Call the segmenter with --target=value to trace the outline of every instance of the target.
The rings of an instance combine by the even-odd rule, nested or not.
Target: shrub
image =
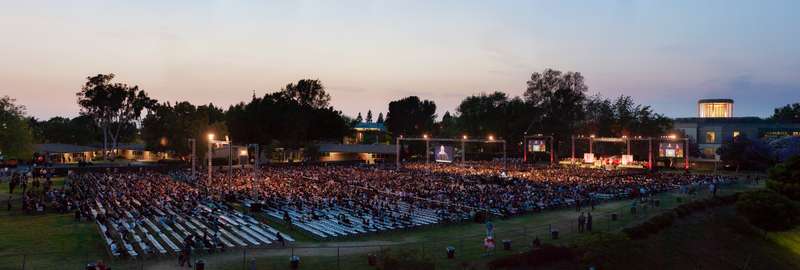
[[[759,190],[741,194],[736,205],[737,212],[746,218],[752,224],[764,230],[784,230],[789,229],[798,223],[800,216],[800,209],[795,202],[771,190]]]
[[[388,250],[384,250],[384,252],[379,255],[381,263],[381,267],[378,269],[389,270],[400,270],[435,269],[434,263],[428,258],[418,256],[410,250],[403,250],[401,249],[396,251]]]
[[[766,184],[768,188],[777,192],[794,200],[800,200],[800,156],[795,156],[790,158],[785,162],[775,166],[768,171],[769,175],[769,179]]]
[[[537,266],[541,266],[556,262],[575,259],[575,255],[570,248],[550,245],[543,245],[542,248],[497,259],[494,260],[488,263],[488,269],[513,269],[525,267],[532,268]]]

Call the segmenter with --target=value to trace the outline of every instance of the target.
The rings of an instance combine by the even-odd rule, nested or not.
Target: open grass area
[[[71,265],[80,266],[88,259],[103,258],[106,254],[94,223],[80,222],[74,222],[72,214],[51,214],[31,216],[23,214],[17,210],[9,212],[4,209],[0,213],[0,269],[21,269],[24,260],[27,269],[55,269],[67,263]]]

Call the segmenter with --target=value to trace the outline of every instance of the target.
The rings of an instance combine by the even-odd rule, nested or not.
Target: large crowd
[[[229,177],[222,173],[208,180],[202,177],[199,183],[214,196],[259,202],[269,207],[278,208],[290,207],[303,213],[303,219],[314,220],[318,211],[330,208],[343,209],[368,224],[367,218],[383,221],[387,219],[400,222],[406,221],[420,209],[434,210],[442,221],[458,220],[471,217],[478,212],[489,212],[500,215],[511,215],[578,204],[597,203],[602,200],[616,199],[643,196],[693,185],[728,182],[733,179],[719,176],[673,173],[647,173],[643,171],[605,170],[574,168],[554,168],[536,169],[520,166],[509,169],[500,163],[480,163],[467,165],[411,163],[405,165],[403,171],[390,168],[352,166],[283,166],[269,167],[262,170],[258,179],[254,179],[252,172],[238,172]]]
[[[460,221],[473,218],[479,213],[509,216],[568,206],[596,204],[606,200],[648,196],[660,192],[708,184],[720,185],[734,180],[728,177],[682,173],[654,173],[626,170],[605,170],[561,167],[535,168],[519,164],[511,166],[496,162],[462,164],[416,163],[405,164],[404,168],[337,165],[268,166],[253,174],[252,169],[225,171],[218,170],[210,177],[200,173],[194,178],[186,171],[176,171],[166,174],[144,170],[125,172],[112,172],[72,174],[64,187],[52,188],[51,175],[45,171],[10,176],[9,190],[23,192],[23,208],[28,212],[44,211],[46,206],[61,212],[72,211],[77,219],[92,219],[115,229],[103,231],[106,237],[130,241],[129,234],[146,221],[154,221],[164,227],[177,222],[173,216],[195,217],[212,230],[191,237],[205,243],[207,248],[221,247],[220,235],[216,228],[224,227],[217,210],[210,211],[209,206],[217,207],[223,211],[233,210],[226,203],[235,202],[275,211],[289,224],[321,221],[341,227],[346,233],[408,227],[429,223],[423,221],[433,218],[435,223]]]

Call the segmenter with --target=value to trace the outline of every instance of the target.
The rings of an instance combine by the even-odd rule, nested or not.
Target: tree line
[[[99,74],[88,78],[76,95],[81,110],[79,116],[74,118],[56,117],[46,120],[39,120],[25,115],[25,109],[8,96],[0,100],[0,148],[4,157],[24,157],[24,153],[32,151],[31,143],[62,143],[84,145],[100,144],[108,152],[122,143],[144,143],[147,149],[159,151],[173,151],[181,156],[191,152],[188,139],[193,138],[203,142],[207,133],[215,133],[220,139],[227,135],[236,144],[257,143],[267,148],[278,147],[299,148],[322,141],[337,142],[349,134],[352,127],[359,122],[373,122],[373,112],[368,110],[365,119],[360,112],[354,120],[330,105],[331,98],[320,80],[304,79],[260,96],[253,95],[250,101],[235,104],[225,109],[211,104],[195,105],[185,101],[172,102],[158,101],[137,86],[114,81],[114,74]],[[588,95],[589,89],[581,73],[546,69],[532,74],[523,95],[513,97],[501,91],[468,96],[459,105],[454,112],[447,111],[439,118],[435,102],[411,96],[392,101],[388,104],[386,116],[381,111],[375,122],[384,123],[392,136],[418,137],[427,134],[438,137],[460,138],[463,134],[475,138],[491,135],[507,140],[511,145],[520,144],[526,134],[554,135],[559,152],[568,147],[558,147],[566,142],[575,134],[594,134],[598,136],[660,136],[671,129],[672,121],[648,106],[637,104],[629,95],[609,98],[598,95]],[[771,119],[777,121],[800,122],[800,104],[796,103],[776,109]],[[204,143],[198,143],[199,150],[205,152]]]
[[[426,133],[438,137],[460,138],[465,135],[472,138],[485,138],[490,135],[507,140],[512,146],[521,144],[525,135],[539,134],[553,136],[557,145],[567,143],[572,136],[580,134],[617,137],[625,135],[630,136],[660,136],[672,128],[672,120],[660,114],[656,113],[648,106],[636,104],[630,96],[621,96],[614,99],[605,98],[599,95],[587,96],[588,88],[581,73],[577,72],[563,72],[550,69],[532,74],[523,96],[511,97],[500,91],[469,96],[461,102],[454,113],[447,111],[437,123],[436,104],[431,100],[420,100],[416,95],[389,103],[386,125],[391,134],[419,137]],[[565,152],[567,147],[561,147],[558,151]]]

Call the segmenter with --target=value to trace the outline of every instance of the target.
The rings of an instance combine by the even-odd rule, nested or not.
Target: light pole
[[[228,136],[225,136],[226,140],[229,151],[228,164],[229,165],[227,173],[228,178],[230,179],[231,175],[232,167],[232,144],[231,144]]]
[[[465,164],[466,150],[466,141],[468,138],[468,136],[463,134],[461,143],[462,149],[462,164]]]
[[[430,145],[427,134],[424,134],[423,137],[426,143],[426,149],[425,153],[426,157],[426,164],[430,163],[429,162],[430,153],[429,149]]]
[[[396,139],[396,167],[398,171],[400,168],[400,146],[401,138],[399,135]]]
[[[215,136],[213,133],[209,133],[208,136],[208,170],[207,168],[208,176],[208,180],[211,181],[212,177],[212,159],[213,143]]]
[[[257,144],[251,144],[248,146],[253,147],[254,155],[253,174],[253,179],[256,180],[257,180],[258,175],[259,163],[260,156],[259,145]]]
[[[191,155],[191,168],[193,182],[196,178],[196,139],[192,138],[189,138],[188,141],[191,145],[192,154]]]

